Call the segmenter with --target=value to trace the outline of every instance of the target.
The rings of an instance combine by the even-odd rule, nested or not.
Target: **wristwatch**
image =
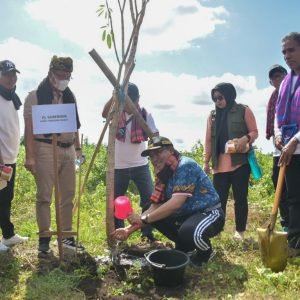
[[[142,215],[141,218],[142,223],[145,224],[149,224],[148,220],[149,214],[145,214],[147,215]]]

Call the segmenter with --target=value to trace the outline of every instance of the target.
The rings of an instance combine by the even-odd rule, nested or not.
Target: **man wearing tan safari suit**
[[[54,56],[51,60],[47,77],[41,82],[36,90],[30,92],[25,100],[24,109],[25,131],[25,140],[26,154],[25,167],[34,175],[37,189],[36,198],[36,210],[37,222],[39,230],[39,245],[38,249],[40,253],[50,253],[50,247],[49,246],[51,237],[49,233],[51,222],[51,212],[50,208],[54,183],[54,179],[52,134],[33,134],[32,115],[32,105],[57,104],[64,104],[75,103],[76,111],[77,128],[79,129],[80,125],[75,98],[68,85],[73,69],[73,60],[69,57],[60,57]],[[57,134],[58,177],[59,185],[59,192],[61,200],[61,209],[62,222],[61,226],[63,231],[72,231],[72,213],[76,182],[75,177],[75,157],[81,157],[81,152],[78,132]],[[65,236],[63,240],[63,246],[68,248],[75,249],[75,244],[74,237],[70,236]]]

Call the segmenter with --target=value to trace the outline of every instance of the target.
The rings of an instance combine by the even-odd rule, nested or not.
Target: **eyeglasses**
[[[220,95],[219,95],[215,97],[213,97],[213,101],[216,102],[219,100],[220,101],[224,100],[224,96]]]

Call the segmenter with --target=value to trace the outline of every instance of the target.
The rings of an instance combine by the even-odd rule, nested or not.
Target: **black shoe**
[[[150,233],[146,235],[141,235],[141,240],[142,242],[153,243],[157,241],[159,241],[154,237],[153,233]]]
[[[66,238],[62,240],[62,244],[64,248],[70,249],[75,251],[76,249],[76,243],[74,237],[69,237],[71,238]],[[83,247],[79,242],[77,246],[77,251],[84,251],[85,249],[84,245]]]
[[[197,250],[190,255],[190,261],[192,266],[199,267],[208,262],[214,255],[214,253],[212,249],[210,249],[206,251],[201,251]]]
[[[288,245],[290,248],[299,249],[300,249],[300,236],[295,236],[288,241]]]
[[[50,241],[51,237],[40,237],[39,240],[39,245],[38,250],[41,254],[42,253],[46,254],[50,252]]]

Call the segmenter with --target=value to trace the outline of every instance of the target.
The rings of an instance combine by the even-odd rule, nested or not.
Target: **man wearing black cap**
[[[12,168],[12,174],[9,181],[5,180],[0,175],[0,227],[2,231],[3,237],[0,243],[0,252],[4,252],[8,250],[8,247],[28,240],[28,237],[23,237],[15,234],[14,227],[10,219],[11,213],[11,205],[14,195],[14,187],[16,168],[16,163],[20,140],[20,133],[18,113],[17,111],[22,104],[18,96],[15,92],[17,79],[17,73],[21,73],[16,68],[14,63],[8,60],[0,61],[0,173],[4,172],[3,166],[7,166]]]
[[[127,228],[117,229],[114,234],[117,239],[123,240],[127,239],[129,235],[140,227],[144,225],[150,224],[171,240],[175,242],[176,249],[186,252],[191,252],[190,260],[195,266],[200,266],[211,258],[213,254],[210,238],[216,236],[223,228],[225,220],[224,213],[221,207],[220,199],[209,178],[196,161],[190,158],[182,156],[178,151],[174,149],[172,142],[167,138],[159,136],[151,139],[148,144],[148,149],[143,151],[141,155],[149,157],[156,173],[155,185],[155,189],[150,199],[152,203],[149,209],[141,214],[130,214],[128,218],[132,226]]]
[[[140,196],[140,207],[144,210],[151,204],[149,199],[153,191],[153,187],[152,180],[147,158],[141,157],[140,153],[147,148],[145,142],[148,138],[148,137],[131,112],[129,107],[125,105],[124,110],[120,115],[115,147],[115,184],[114,193],[115,198],[124,195],[127,191],[131,179],[138,189]],[[140,107],[139,102],[140,96],[138,87],[133,83],[129,83],[127,93],[130,98],[154,134],[158,136],[158,130],[155,125],[152,115],[146,111],[146,109]],[[155,242],[151,226],[145,226],[142,230],[142,241]],[[112,103],[112,98],[106,104],[101,115],[106,118],[107,118],[110,107]],[[124,220],[115,219],[115,228],[124,227]]]
[[[63,104],[74,103],[76,108],[77,129],[80,129],[80,124],[75,97],[68,86],[73,69],[73,60],[69,57],[61,57],[53,56],[51,60],[47,77],[40,83],[37,89],[29,93],[25,100],[24,109],[25,131],[25,142],[26,154],[25,167],[34,175],[37,187],[36,200],[36,212],[39,231],[39,245],[38,249],[40,253],[48,253],[50,250],[49,245],[51,237],[50,233],[51,215],[50,205],[51,205],[54,182],[52,134],[33,134],[32,115],[32,106],[36,105],[55,104]],[[61,201],[62,231],[72,231],[72,219],[73,201],[75,194],[75,159],[81,157],[81,151],[78,130],[77,132],[57,134],[58,178]],[[63,241],[63,247],[71,249],[75,249],[76,244],[73,236],[65,234]],[[80,245],[79,250],[84,249]]]
[[[273,136],[273,143],[275,146],[274,132],[274,128],[275,112],[278,95],[279,88],[282,81],[287,74],[287,70],[281,65],[276,64],[272,65],[269,71],[269,81],[271,85],[275,88],[271,95],[267,105],[267,110],[266,133],[266,137],[268,140]],[[289,216],[287,202],[287,191],[285,183],[283,187],[280,203],[281,224],[285,232],[288,230],[288,218]],[[280,155],[280,151],[274,146],[273,158],[272,177],[273,184],[275,189],[276,189],[279,172],[278,164]]]

